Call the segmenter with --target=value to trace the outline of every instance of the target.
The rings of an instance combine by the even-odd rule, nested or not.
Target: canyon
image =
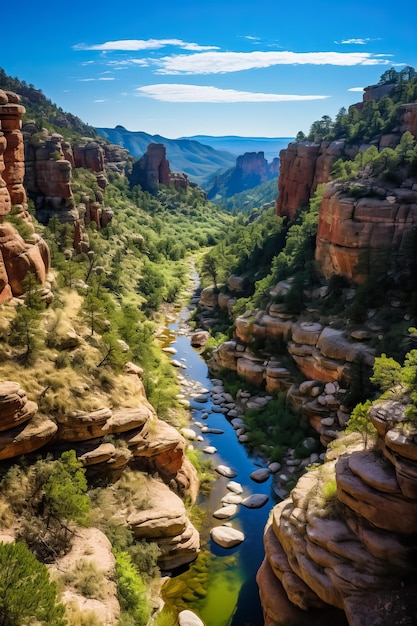
[[[401,309],[401,287],[413,278],[417,213],[417,179],[410,177],[400,182],[375,181],[370,172],[358,181],[359,195],[348,183],[329,182],[331,170],[338,157],[353,157],[367,146],[317,140],[313,142],[294,142],[281,152],[276,214],[292,221],[320,184],[326,185],[319,211],[315,259],[324,283],[311,294],[310,309],[294,315],[279,299],[291,289],[291,281],[279,281],[273,288],[265,308],[246,312],[233,319],[233,304],[245,293],[247,277],[232,275],[222,291],[210,286],[201,292],[198,323],[203,332],[212,328],[219,310],[234,322],[234,336],[216,349],[209,363],[212,372],[231,371],[266,394],[285,394],[290,409],[307,419],[323,449],[324,462],[305,473],[302,466],[296,486],[288,494],[284,482],[278,486],[284,499],[272,509],[264,534],[265,559],[257,575],[265,626],[286,626],[311,623],[312,615],[333,615],[332,610],[343,612],[351,626],[368,623],[412,625],[415,614],[415,570],[417,506],[417,442],[406,416],[407,396],[375,402],[370,415],[377,434],[371,449],[361,437],[343,435],[351,410],[345,401],[358,358],[370,378],[381,331],[371,313],[361,325],[340,318],[320,319],[313,305],[326,299],[328,282],[336,273],[344,277],[352,290],[362,284],[381,255],[389,248],[387,267],[397,287],[386,294],[392,308]],[[126,392],[126,403],[118,406],[99,401],[93,409],[63,412],[54,419],[39,410],[22,383],[9,380],[0,382],[0,460],[7,461],[39,451],[74,448],[90,480],[117,481],[127,467],[148,473],[146,510],[124,510],[122,518],[138,538],[156,542],[161,550],[159,565],[168,571],[194,562],[200,550],[198,533],[185,512],[184,497],[194,502],[198,493],[197,473],[185,453],[190,443],[177,429],[159,418],[146,396],[141,366],[128,361],[116,381]],[[110,172],[127,174],[153,194],[161,183],[182,189],[190,185],[186,175],[171,173],[164,146],[153,143],[134,165],[125,149],[89,139],[72,144],[62,136],[22,122],[24,109],[17,94],[0,90],[0,303],[8,303],[24,295],[26,275],[34,274],[48,305],[54,300],[50,249],[36,232],[28,208],[28,197],[34,204],[38,221],[45,224],[53,215],[74,227],[74,248],[86,253],[90,250],[86,225],[94,223],[98,231],[112,222],[114,211],[105,205],[103,192]],[[417,138],[417,103],[402,106],[401,122],[389,135],[381,136],[377,148],[395,147],[406,130]],[[87,349],[87,337],[69,320],[55,331],[53,349],[58,353],[75,346]],[[88,169],[95,180],[95,192],[75,198],[72,180],[76,168]],[[22,235],[8,218],[15,214],[28,226]],[[268,341],[280,350],[257,349]],[[368,88],[363,98],[381,97]],[[325,489],[330,483],[335,488],[329,496]]]

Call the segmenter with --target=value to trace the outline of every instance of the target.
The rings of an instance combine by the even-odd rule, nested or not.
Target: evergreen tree
[[[46,566],[38,561],[23,543],[10,543],[6,544],[0,543],[0,626],[24,626],[35,623],[44,626],[65,626],[66,622],[64,618],[65,609],[63,605],[59,603],[56,584],[51,581]]]

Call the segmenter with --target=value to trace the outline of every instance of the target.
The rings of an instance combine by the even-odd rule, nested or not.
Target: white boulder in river
[[[212,538],[214,542],[224,548],[231,548],[243,542],[245,538],[245,536],[243,532],[232,527],[227,525],[223,525],[212,528],[210,532]]]
[[[237,472],[228,466],[224,465],[220,464],[222,465],[218,465],[215,469],[219,474],[228,478],[233,478],[237,476]]]
[[[243,492],[243,488],[241,484],[235,481],[229,481],[226,486],[229,490],[237,494],[242,494]]]
[[[178,618],[178,622],[179,626],[204,626],[204,623],[196,614],[189,610],[184,610],[179,613]]]
[[[236,504],[229,504],[226,506],[224,506],[219,509],[213,513],[213,517],[220,519],[227,519],[237,514],[238,509],[238,505]]]

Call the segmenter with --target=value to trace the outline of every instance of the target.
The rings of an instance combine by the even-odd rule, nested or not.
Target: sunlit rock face
[[[25,169],[23,137],[21,131],[21,118],[25,111],[17,94],[0,90],[0,302],[5,302],[13,296],[21,296],[24,292],[23,282],[29,272],[33,274],[38,282],[44,289],[45,295],[49,300],[52,296],[47,285],[47,277],[50,265],[50,256],[48,247],[41,237],[34,233],[34,229],[28,209],[26,193],[23,185]],[[7,221],[7,216],[13,211],[13,215],[18,215],[26,225],[28,233],[25,241],[19,234],[15,227]]]
[[[396,271],[397,278],[402,280],[412,275],[415,260],[412,251],[415,245],[415,227],[417,223],[417,180],[409,179],[400,187],[378,183],[363,186],[364,197],[356,198],[350,195],[345,185],[334,183],[327,186],[320,208],[315,257],[321,274],[328,279],[335,274],[343,275],[352,283],[362,283],[374,265],[384,263],[388,272]]]
[[[287,499],[275,506],[265,532],[265,561],[257,577],[266,622],[271,626],[283,624],[276,606],[289,600],[297,616],[300,608],[306,618],[312,609],[331,606],[344,612],[350,625],[355,626],[366,623],[391,624],[412,624],[417,606],[415,577],[417,545],[417,448],[414,429],[407,425],[405,415],[406,403],[389,401],[377,403],[371,410],[371,419],[378,431],[376,444],[366,450],[360,438],[341,440],[338,452],[329,452],[322,468],[303,475]],[[298,624],[306,623],[300,614]],[[286,598],[282,599],[282,590],[285,590]]]
[[[291,142],[286,149],[280,151],[280,171],[278,183],[278,196],[276,204],[276,211],[278,215],[288,217],[291,221],[299,209],[307,206],[316,189],[319,184],[329,182],[332,168],[337,159],[342,158],[353,159],[359,151],[368,148],[368,145],[348,144],[345,140],[323,141],[318,137],[314,142]],[[395,148],[400,141],[402,134],[408,130],[417,138],[417,102],[399,106],[399,125],[389,134],[381,136],[375,145],[379,150],[386,147]],[[361,109],[366,100],[379,100],[383,92],[391,89],[393,85],[376,85],[365,89],[363,102],[352,106]]]

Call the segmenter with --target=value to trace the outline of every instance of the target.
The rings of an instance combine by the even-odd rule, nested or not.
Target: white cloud
[[[248,53],[240,52],[212,52],[188,55],[182,54],[162,57],[153,61],[159,68],[156,73],[163,74],[212,74],[234,72],[258,68],[265,68],[277,65],[323,65],[346,66],[369,65],[385,65],[391,62],[387,59],[367,53],[314,52],[300,53],[285,51],[272,51],[268,52],[258,51]]]
[[[154,84],[141,87],[136,90],[139,94],[149,97],[153,99],[167,102],[190,103],[214,103],[273,102],[296,101],[316,100],[325,99],[329,97],[324,95],[295,95],[240,91],[229,89],[222,89],[212,86],[206,86],[179,84]]]
[[[98,78],[87,78],[79,79],[79,82],[85,82],[104,81],[113,81],[116,79],[113,77],[100,77]]]
[[[146,40],[135,39],[131,40],[119,40],[90,45],[86,44],[75,44],[72,49],[89,51],[93,50],[98,51],[129,51],[152,50],[156,50],[168,46],[175,46],[185,50],[194,51],[215,50],[219,48],[216,46],[203,46],[196,43],[184,42],[183,40],[175,39],[150,39]]]
[[[352,45],[350,44],[359,45],[365,45],[370,42],[373,41],[377,41],[381,39],[379,38],[371,38],[367,37],[369,38],[351,38],[340,41],[336,41],[333,43],[344,45]],[[381,56],[379,55],[374,55],[377,56]]]
[[[363,92],[364,88],[362,87],[353,87],[351,88],[350,88],[346,91],[353,92]]]
[[[109,100],[105,99],[97,99],[92,102],[97,103],[101,103],[106,102]]]

